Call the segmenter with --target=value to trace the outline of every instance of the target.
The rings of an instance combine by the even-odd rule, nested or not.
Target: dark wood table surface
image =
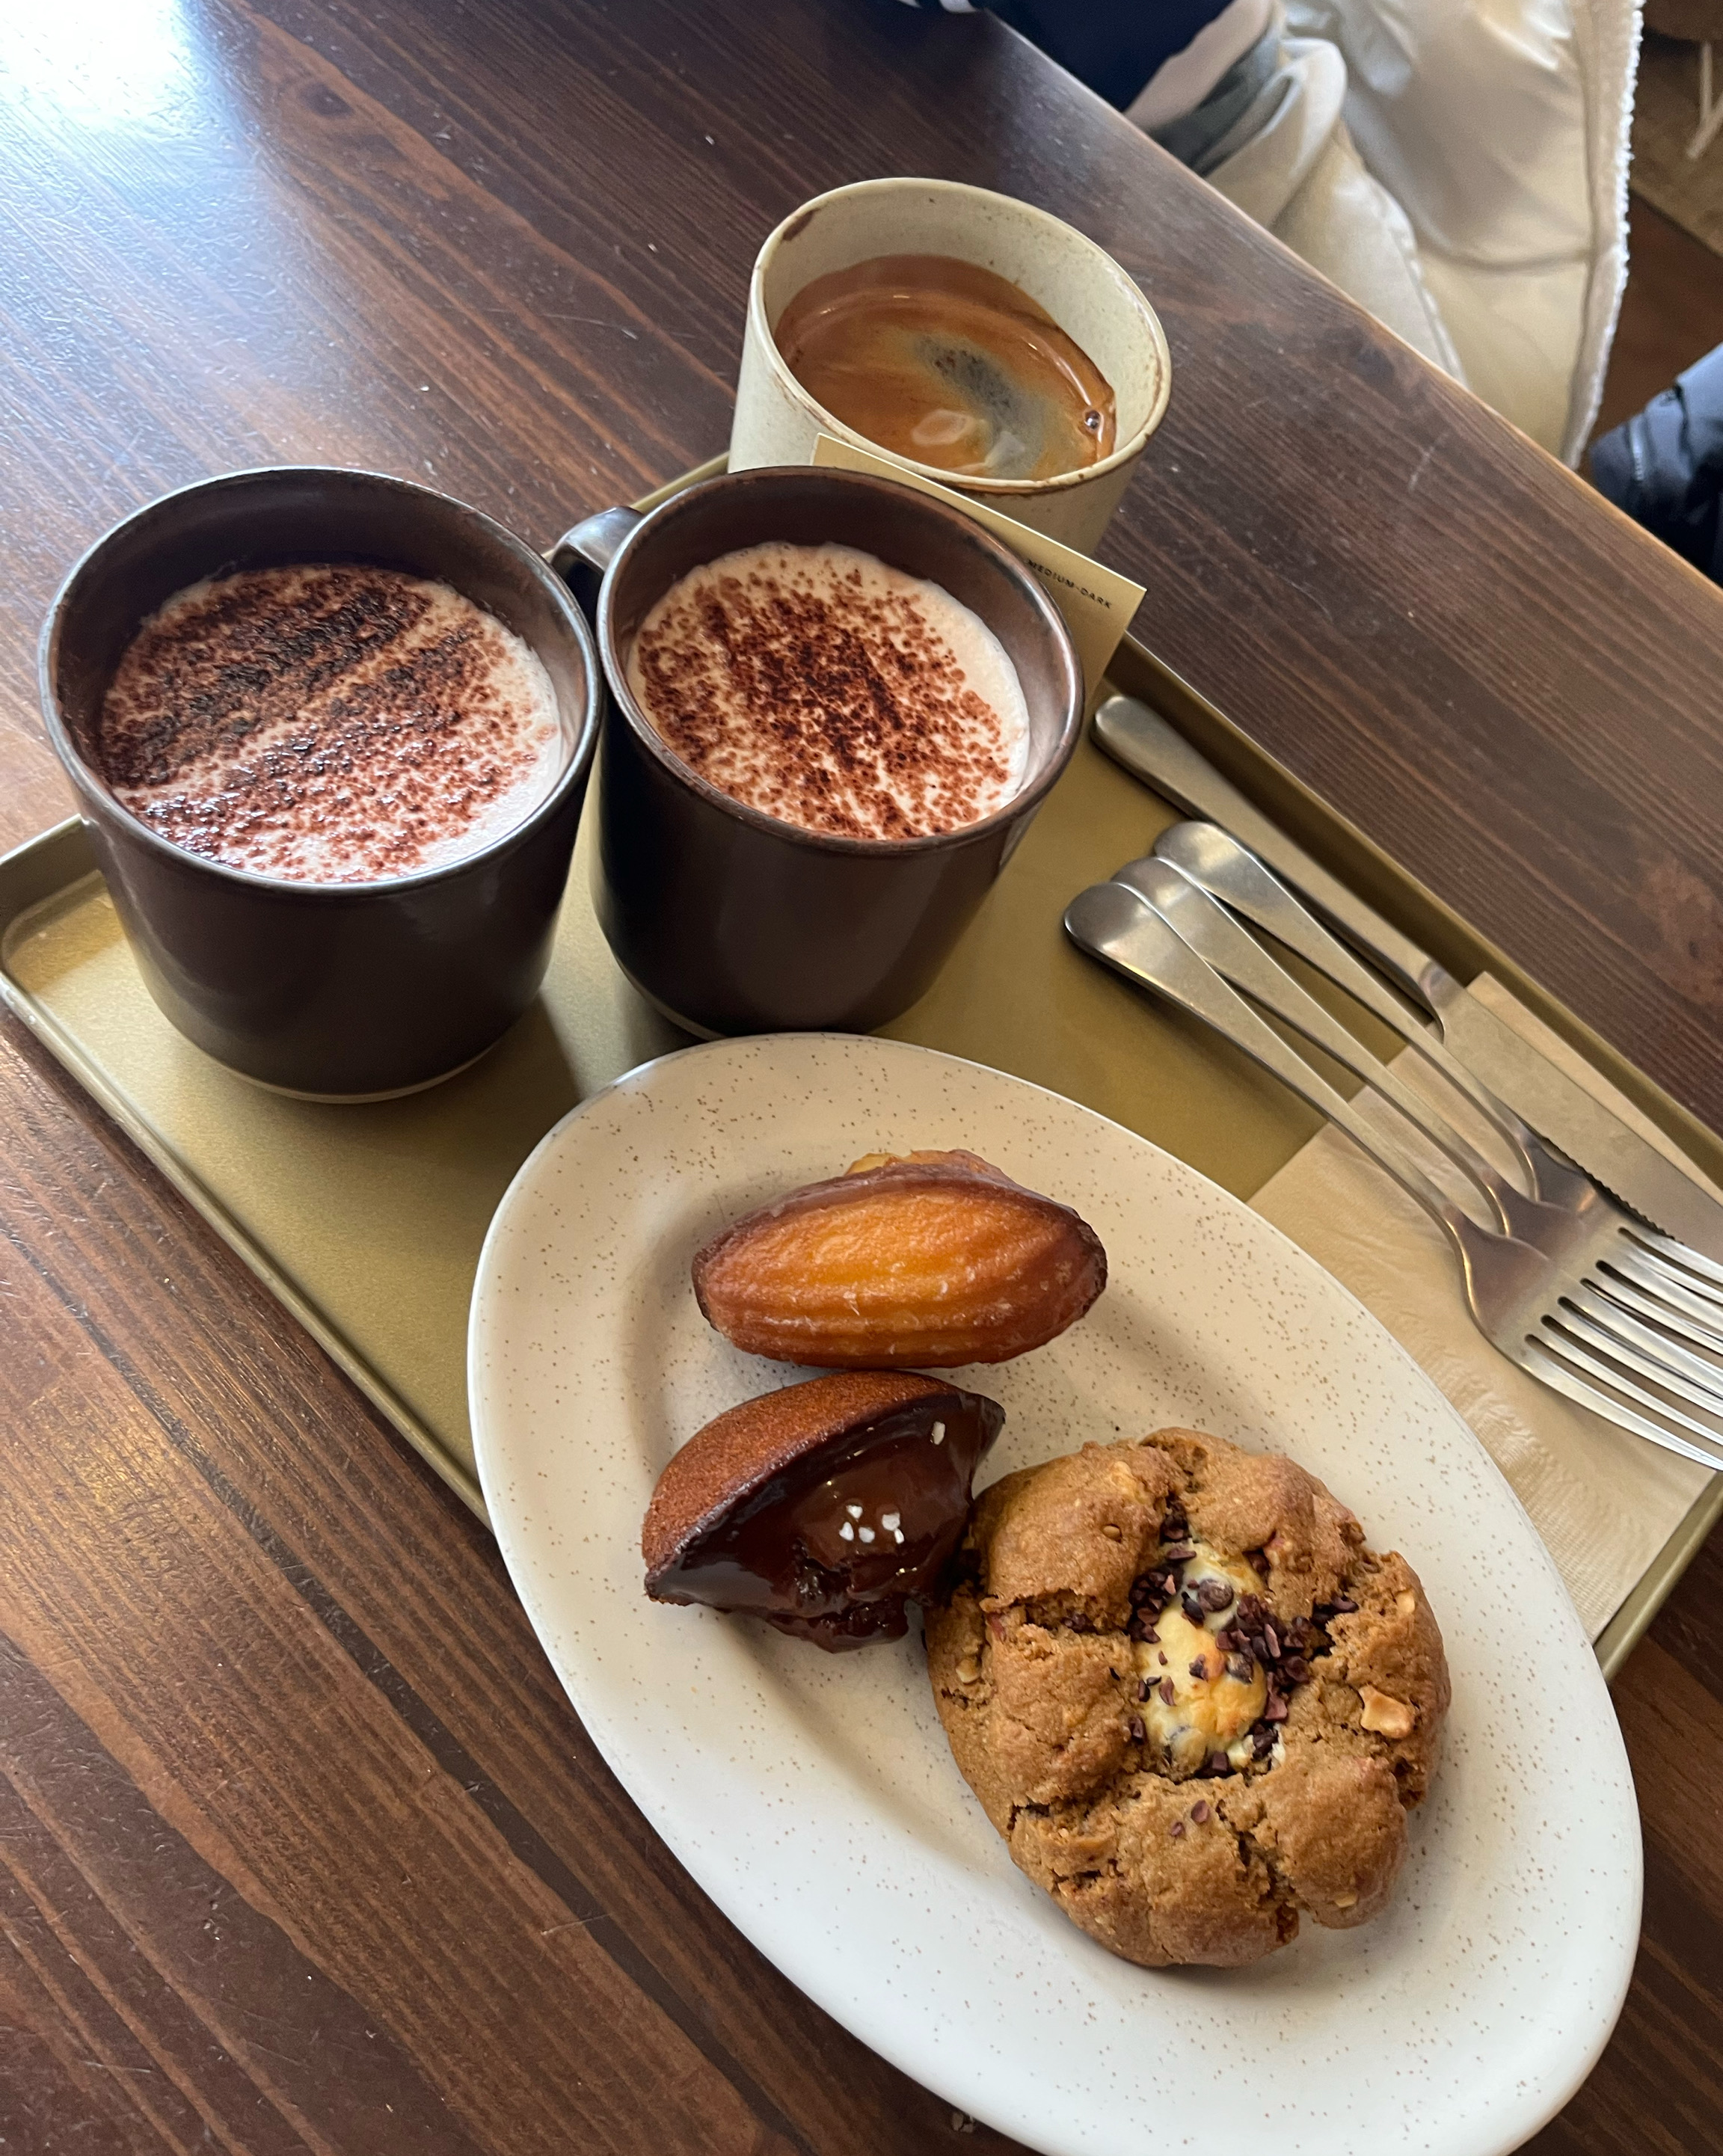
[[[813,192],[873,173],[929,172],[1009,189],[1074,219],[1141,276],[1170,335],[1175,397],[1105,552],[1150,589],[1139,629],[1170,662],[1713,1126],[1723,1123],[1723,599],[1486,411],[1434,374],[1033,51],[987,19],[917,17],[885,0],[44,0],[0,30],[0,847],[68,812],[34,706],[36,629],[65,566],[114,520],[170,486],[251,462],[347,461],[420,478],[478,503],[541,545],[587,510],[637,494],[724,444],[750,259],[767,228]],[[8,2151],[609,2151],[837,2156],[1010,2145],[901,2078],[791,1989],[685,1877],[599,1761],[537,1649],[490,1539],[55,1064],[9,1020],[0,1034],[0,2147]],[[1723,2146],[1723,1557],[1713,1540],[1614,1686],[1645,1817],[1647,1917],[1633,1993],[1608,2054],[1538,2148],[1696,2153]]]

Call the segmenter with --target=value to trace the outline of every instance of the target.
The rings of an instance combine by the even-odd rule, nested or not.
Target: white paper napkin
[[[1326,1127],[1257,1193],[1251,1204],[1356,1295],[1426,1370],[1478,1435],[1512,1486],[1549,1548],[1589,1634],[1595,1640],[1711,1479],[1709,1471],[1625,1432],[1539,1384],[1492,1348],[1472,1321],[1449,1245],[1435,1225],[1344,1137]],[[1490,975],[1473,982],[1472,992],[1714,1195],[1720,1195],[1651,1122]],[[1401,1070],[1410,1083],[1426,1065],[1408,1049]],[[1403,1136],[1406,1127],[1373,1101],[1369,1107]]]

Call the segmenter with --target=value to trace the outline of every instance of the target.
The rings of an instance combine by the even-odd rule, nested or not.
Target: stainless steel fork
[[[1223,978],[1287,1024],[1382,1095],[1485,1194],[1505,1232],[1554,1254],[1583,1233],[1597,1197],[1594,1186],[1575,1172],[1563,1204],[1526,1196],[1439,1113],[1307,992],[1203,886],[1191,880],[1170,858],[1152,855],[1125,865],[1111,880],[1138,892]]]
[[[1705,1466],[1723,1468],[1723,1367],[1669,1337],[1662,1302],[1618,1281],[1596,1286],[1585,1263],[1556,1256],[1517,1237],[1482,1228],[1433,1183],[1396,1141],[1372,1127],[1249,1006],[1136,889],[1112,881],[1081,892],[1065,912],[1064,927],[1081,948],[1214,1028],[1321,1113],[1388,1173],[1441,1229],[1458,1258],[1467,1300],[1480,1330],[1509,1359],[1546,1385],[1625,1429]],[[1692,1337],[1723,1355],[1723,1312],[1689,1319]]]
[[[1485,1194],[1506,1233],[1545,1253],[1587,1298],[1578,1315],[1627,1333],[1642,1354],[1664,1355],[1672,1374],[1684,1378],[1723,1409],[1723,1370],[1705,1358],[1723,1327],[1723,1301],[1703,1323],[1691,1314],[1710,1292],[1708,1283],[1682,1273],[1638,1240],[1641,1225],[1582,1176],[1575,1175],[1567,1206],[1528,1200],[1460,1135],[1430,1102],[1411,1090],[1294,980],[1215,899],[1167,860],[1153,855],[1129,864],[1113,878],[1145,897],[1189,947],[1225,978],[1380,1092]],[[1642,1322],[1654,1307],[1657,1322],[1673,1339],[1645,1331]]]
[[[1229,834],[1210,824],[1187,821],[1172,827],[1157,839],[1152,860],[1172,865],[1187,881],[1265,932],[1357,1000],[1408,1042],[1497,1130],[1524,1169],[1541,1205],[1536,1214],[1514,1213],[1511,1201],[1497,1209],[1509,1231],[1563,1256],[1594,1240],[1594,1255],[1607,1261],[1638,1295],[1654,1296],[1683,1321],[1723,1333],[1723,1267],[1628,1211],[1582,1171],[1562,1159],[1406,1011],[1259,860]],[[1132,882],[1142,864],[1132,863],[1115,879]]]
[[[1543,1140],[1454,1056],[1435,1031],[1418,1023],[1383,983],[1363,966],[1270,870],[1231,834],[1212,822],[1189,820],[1169,827],[1155,843],[1154,858],[1172,863],[1183,875],[1239,915],[1259,927],[1352,997],[1413,1047],[1500,1134],[1527,1178],[1531,1194],[1557,1205],[1572,1205],[1581,1187],[1594,1187],[1583,1172],[1557,1158]]]

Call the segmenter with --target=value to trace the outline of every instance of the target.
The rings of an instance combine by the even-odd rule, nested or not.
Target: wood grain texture
[[[1425,367],[996,23],[916,17],[885,0],[719,3],[348,0],[64,0],[13,17],[0,59],[0,481],[10,572],[0,587],[0,845],[65,813],[34,707],[33,639],[59,576],[111,521],[167,487],[244,463],[326,459],[419,476],[487,508],[537,542],[722,444],[750,259],[767,227],[819,187],[875,172],[926,171],[1007,187],[1074,218],[1140,274],[1168,326],[1175,399],[1106,551],[1151,590],[1141,629],[1167,660],[1711,1122],[1723,1122],[1723,842],[1716,595]],[[0,1045],[0,2146],[26,2150],[710,2150],[849,2156],[1009,2146],[904,2081],[794,1993],[704,1900],[618,1789],[562,1698],[485,1537],[56,1066],[9,1022]],[[1723,1557],[1713,1542],[1617,1685],[1646,1816],[1648,1919],[1633,1996],[1605,2060],[1539,2148],[1694,2156],[1715,2147],[1723,2025]]]

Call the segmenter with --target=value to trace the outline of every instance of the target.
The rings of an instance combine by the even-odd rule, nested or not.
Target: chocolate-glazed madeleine
[[[973,1154],[954,1151],[866,1157],[843,1175],[796,1190],[734,1224],[700,1251],[692,1265],[695,1295],[708,1321],[744,1351],[800,1364],[837,1368],[940,1368],[1003,1361],[1047,1343],[1087,1312],[1106,1284],[1106,1255],[1095,1232],[1071,1209],[1023,1187]]]
[[[803,1383],[741,1404],[706,1424],[672,1459],[658,1481],[642,1528],[647,1592],[653,1599],[752,1615],[833,1652],[905,1634],[907,1599],[931,1593],[964,1530],[974,1471],[1004,1420],[996,1402],[924,1377],[877,1371],[842,1373]]]

